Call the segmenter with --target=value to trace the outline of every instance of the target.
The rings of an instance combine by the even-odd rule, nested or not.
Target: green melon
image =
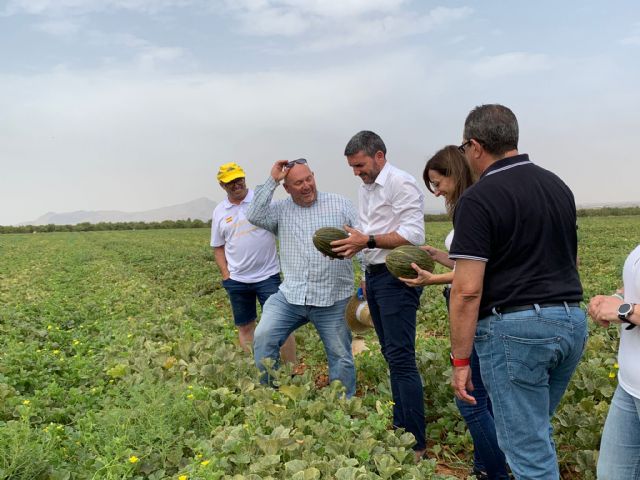
[[[331,242],[337,240],[347,238],[348,234],[343,230],[332,227],[324,227],[324,228],[317,229],[312,238],[313,243],[317,250],[323,254],[333,258],[344,258],[332,251]]]
[[[392,250],[387,256],[385,262],[388,270],[394,277],[415,278],[418,276],[416,271],[411,267],[411,263],[415,263],[422,269],[433,273],[435,263],[429,254],[417,246],[411,245],[403,245]]]

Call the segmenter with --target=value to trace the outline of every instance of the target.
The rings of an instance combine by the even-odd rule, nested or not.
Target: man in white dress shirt
[[[422,245],[425,239],[423,196],[413,176],[389,164],[386,159],[386,146],[378,135],[370,131],[361,131],[350,140],[345,149],[345,155],[355,175],[360,177],[363,182],[359,191],[359,219],[362,231],[345,227],[350,234],[348,239],[332,242],[333,250],[348,258],[364,249],[365,278],[364,288],[376,332],[379,339],[382,353],[389,367],[393,401],[393,421],[395,427],[403,428],[414,435],[416,440],[414,447],[416,460],[421,459],[426,450],[424,408],[422,382],[416,365],[415,352],[416,313],[419,305],[422,288],[410,287],[393,277],[385,267],[385,258],[393,248],[406,244]]]

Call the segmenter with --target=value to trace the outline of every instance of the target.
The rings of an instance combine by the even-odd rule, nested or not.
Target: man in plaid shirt
[[[345,386],[347,398],[355,393],[355,369],[351,347],[351,334],[344,319],[344,311],[354,287],[353,266],[351,260],[333,260],[321,254],[312,244],[312,236],[317,229],[324,227],[342,228],[346,225],[356,226],[357,213],[351,201],[339,195],[317,191],[314,176],[305,159],[291,161],[279,160],[273,165],[270,176],[264,184],[257,187],[252,201],[247,212],[247,217],[250,222],[279,236],[281,267],[285,279],[277,292],[265,302],[261,321],[255,331],[254,340],[254,352],[256,365],[264,373],[263,382],[269,382],[269,376],[263,364],[264,358],[271,358],[277,368],[280,348],[290,333],[310,321],[314,325],[322,341],[327,355],[330,381],[339,380]],[[284,200],[272,202],[273,193],[282,180],[290,197]]]

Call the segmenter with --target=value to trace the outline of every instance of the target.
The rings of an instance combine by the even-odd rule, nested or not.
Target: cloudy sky
[[[419,177],[426,159],[444,144],[460,143],[464,117],[475,105],[499,102],[511,107],[520,120],[520,151],[529,153],[533,161],[558,173],[573,189],[578,203],[640,201],[640,161],[637,157],[640,126],[640,9],[638,1],[525,1],[309,0],[3,0],[0,9],[0,225],[32,220],[46,212],[110,209],[136,211],[180,203],[204,196],[219,201],[224,193],[214,180],[218,165],[233,160],[246,167],[250,184],[262,183],[275,159],[306,157],[315,171],[319,189],[339,192],[354,198],[360,180],[352,175],[342,154],[348,138],[361,129],[375,130],[386,141],[389,161]],[[443,208],[440,200],[427,195],[427,210]]]

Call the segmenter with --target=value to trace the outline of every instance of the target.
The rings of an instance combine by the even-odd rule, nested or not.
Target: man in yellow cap
[[[253,191],[247,188],[244,169],[232,162],[220,166],[217,176],[220,185],[226,193],[226,198],[216,206],[213,212],[211,242],[216,263],[222,276],[222,284],[229,297],[236,327],[238,328],[240,345],[245,351],[249,351],[252,345],[257,316],[256,299],[260,302],[261,308],[272,294],[278,291],[281,282],[275,237],[272,233],[251,224],[246,218],[245,213],[253,197]],[[283,361],[292,363],[296,362],[296,347],[293,333],[281,347],[281,356]]]

